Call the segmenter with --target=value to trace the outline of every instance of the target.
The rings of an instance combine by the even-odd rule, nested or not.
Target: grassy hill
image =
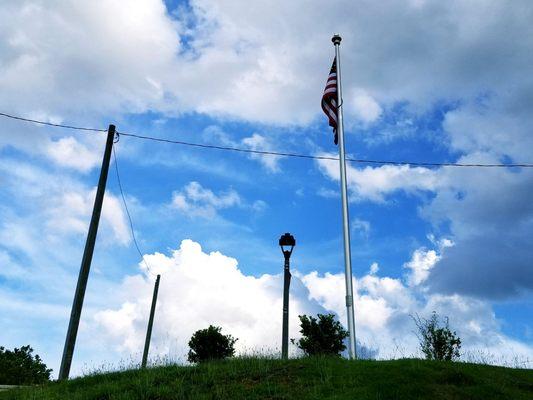
[[[0,400],[9,399],[100,399],[311,399],[433,399],[484,399],[533,399],[533,370],[514,369],[474,364],[436,362],[412,359],[388,361],[350,361],[338,358],[310,358],[285,361],[253,358],[244,358],[221,362],[213,362],[194,367],[170,366],[93,375],[61,383],[55,382],[40,387],[11,390],[0,394]]]

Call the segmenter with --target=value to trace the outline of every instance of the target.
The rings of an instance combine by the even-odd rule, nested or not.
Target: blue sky
[[[0,88],[0,111],[51,122],[103,128],[113,122],[119,131],[177,140],[257,150],[336,155],[332,134],[319,103],[333,56],[332,33],[341,32],[346,152],[356,158],[422,162],[508,163],[533,161],[531,127],[533,46],[530,23],[533,7],[527,2],[465,2],[393,1],[380,3],[336,1],[326,10],[320,2],[258,2],[201,0],[186,2],[137,1],[126,8],[118,0],[97,1],[82,5],[63,0],[51,4],[29,1],[0,6]],[[182,359],[191,333],[213,322],[240,338],[239,351],[277,351],[281,326],[281,254],[276,244],[280,234],[291,231],[298,243],[291,262],[295,277],[291,287],[291,337],[298,337],[297,314],[332,311],[345,323],[341,219],[337,162],[261,156],[153,142],[122,136],[116,146],[120,175],[139,245],[150,267],[146,269],[135,249],[112,165],[73,366],[74,374],[99,366],[139,361],[154,275],[163,274],[153,342],[152,356]],[[464,360],[482,352],[499,364],[533,358],[531,288],[533,209],[529,200],[533,190],[533,171],[523,169],[429,168],[397,165],[381,166],[350,163],[348,177],[358,340],[378,358],[417,355],[412,315],[428,316],[433,310],[447,316],[463,340]],[[57,373],[106,135],[78,132],[2,119],[0,130],[0,344],[9,347],[31,344]]]

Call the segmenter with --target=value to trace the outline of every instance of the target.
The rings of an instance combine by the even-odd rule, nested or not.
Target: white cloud
[[[60,358],[60,343],[64,338],[64,328],[69,315],[73,292],[93,205],[95,190],[72,177],[68,172],[49,165],[41,168],[7,155],[0,162],[0,196],[3,200],[0,209],[0,274],[5,279],[0,286],[0,324],[11,327],[2,336],[2,342],[11,346],[20,346],[20,340],[30,343],[56,372]],[[124,261],[112,260],[114,255],[129,253],[125,246],[130,242],[129,230],[119,200],[109,190],[105,195],[92,268],[92,272],[105,271],[103,275],[91,274],[84,311],[90,313],[93,305],[107,302],[108,289],[112,284],[108,275]],[[17,323],[21,315],[25,316],[24,323]],[[43,328],[48,334],[42,336]]]
[[[430,235],[429,238],[438,248],[438,250],[431,249],[427,249],[423,247],[415,250],[412,255],[411,260],[404,264],[404,268],[410,269],[410,272],[407,277],[408,284],[411,286],[416,286],[425,282],[430,275],[431,271],[442,258],[446,248],[453,247],[454,243],[449,238],[444,238],[440,240],[436,240],[435,237]]]
[[[176,343],[173,356],[185,358],[188,340],[194,331],[212,324],[222,326],[224,332],[238,337],[237,348],[240,352],[253,350],[278,351],[281,334],[282,288],[282,275],[264,275],[257,277],[243,274],[238,268],[237,261],[218,252],[204,253],[199,244],[185,239],[178,250],[173,251],[170,256],[158,253],[145,256],[149,264],[153,266],[151,273],[146,276],[137,275],[126,278],[116,292],[127,300],[117,309],[102,310],[95,314],[95,320],[105,333],[119,349],[128,352],[137,352],[142,345],[144,338],[148,313],[150,305],[154,274],[162,274],[153,335],[152,353],[168,354],[172,341]],[[298,337],[298,314],[324,312],[317,303],[307,300],[307,290],[295,277],[291,282],[290,327],[290,337]]]
[[[252,203],[251,208],[254,212],[259,213],[263,213],[268,208],[268,204],[265,201],[261,200],[257,200]]]
[[[224,331],[238,337],[237,348],[239,352],[264,350],[271,353],[279,350],[281,326],[282,275],[264,275],[257,277],[247,275],[238,269],[237,261],[218,252],[204,253],[198,243],[185,239],[179,248],[169,256],[159,253],[144,256],[153,267],[150,272],[140,263],[143,275],[128,276],[114,292],[120,302],[117,306],[100,310],[94,314],[94,331],[103,333],[102,340],[113,344],[119,352],[128,353],[137,352],[142,346],[155,274],[161,274],[161,280],[153,339],[152,356],[163,355],[185,359],[188,340],[194,331],[212,324],[221,326]],[[456,330],[463,341],[464,352],[489,351],[497,355],[491,362],[512,363],[514,354],[503,346],[512,342],[523,358],[533,355],[533,348],[524,343],[514,341],[501,333],[499,324],[489,304],[485,302],[457,295],[449,296],[418,293],[398,279],[377,276],[375,267],[373,273],[354,280],[355,296],[356,330],[358,341],[378,351],[378,357],[410,356],[419,354],[417,339],[413,332],[415,328],[410,315],[419,314],[426,317],[433,311],[450,318],[451,327]],[[290,309],[290,337],[299,338],[297,315],[336,312],[345,323],[344,275],[312,272],[304,275],[295,270],[291,286]]]
[[[83,234],[87,232],[89,222],[93,207],[96,192],[96,188],[91,189],[65,174],[52,172],[35,167],[23,162],[14,161],[7,158],[0,163],[0,169],[3,173],[3,190],[9,194],[9,198],[17,204],[20,208],[13,208],[20,218],[30,217],[34,222],[30,225],[34,227],[39,226],[42,234],[52,239],[67,236],[71,234]],[[102,208],[100,234],[109,235],[110,240],[115,241],[123,245],[128,245],[131,239],[126,217],[119,200],[111,191],[106,191]],[[11,230],[21,232],[26,232],[26,226],[11,225]],[[12,214],[7,214],[15,219]],[[29,242],[26,246],[32,246]]]
[[[67,191],[49,199],[50,205],[45,211],[47,216],[46,225],[49,231],[55,234],[86,234],[88,227],[88,223],[91,216],[96,194],[96,188],[91,190]],[[131,236],[123,210],[121,201],[111,193],[105,192],[102,208],[101,221],[104,229],[109,229],[112,233],[114,240],[123,245],[128,245],[131,240]]]
[[[403,166],[390,166],[358,168],[347,164],[347,179],[352,201],[368,200],[376,202],[386,202],[394,193],[401,192],[418,195],[428,192],[433,196],[420,196],[423,202],[419,210],[420,216],[431,223],[435,232],[445,227],[454,245],[439,262],[438,268],[433,268],[438,257],[430,252],[427,257],[434,256],[432,261],[425,258],[425,263],[417,262],[410,265],[416,271],[411,284],[424,280],[432,290],[450,294],[459,293],[494,299],[518,296],[531,290],[533,283],[531,268],[532,250],[525,239],[533,232],[533,208],[529,200],[533,187],[533,176],[528,170],[461,168],[441,168],[437,169]],[[501,160],[491,151],[478,151],[460,157],[459,163],[497,163]],[[338,165],[336,161],[318,160],[317,164],[321,172],[331,180],[339,181]],[[464,279],[465,274],[476,279]]]
[[[161,0],[135,1],[126,8],[117,0],[98,0],[81,5],[65,0],[44,6],[37,1],[1,5],[0,53],[5,63],[1,82],[0,108],[29,115],[40,115],[54,121],[100,122],[102,115],[156,111],[170,115],[194,111],[274,124],[310,124],[321,112],[318,103],[333,51],[329,38],[333,31],[343,30],[343,69],[346,109],[364,122],[376,121],[386,107],[401,103],[414,112],[426,110],[438,101],[461,100],[460,105],[446,115],[445,127],[450,134],[453,148],[469,151],[487,148],[518,158],[527,157],[530,121],[528,112],[532,86],[527,66],[531,61],[530,25],[520,16],[532,14],[533,8],[526,2],[515,2],[511,8],[500,1],[492,4],[411,2],[407,4],[365,4],[364,8],[351,1],[341,1],[324,10],[319,4],[277,1],[255,5],[252,11],[240,0],[219,4],[211,0],[198,0],[170,15]],[[40,146],[49,146],[49,142],[28,144],[26,139],[14,136],[11,130],[1,129],[0,144],[6,137],[27,151]],[[95,163],[86,157],[75,159],[61,157],[63,164],[85,170]],[[268,168],[276,169],[276,158],[262,157]],[[71,144],[62,142],[63,151],[71,152]],[[57,159],[57,150],[49,156]]]
[[[230,135],[223,130],[223,129],[216,125],[211,125],[206,128],[202,131],[202,136],[207,142],[212,143],[219,145],[235,147],[237,146],[237,143],[232,139]]]
[[[83,172],[87,172],[97,165],[101,158],[96,148],[89,148],[82,144],[72,137],[64,137],[56,141],[50,142],[45,151],[47,156],[49,157],[59,165],[76,169]]]
[[[209,143],[213,143],[225,146],[238,148],[243,147],[243,148],[255,151],[275,151],[277,150],[272,142],[272,139],[257,133],[253,133],[252,136],[246,137],[238,141],[234,140],[232,136],[216,125],[209,125],[202,133],[202,137]],[[279,162],[280,164],[281,157],[273,155],[264,155],[252,153],[248,155],[250,159],[258,161],[267,172],[276,173],[280,171]]]
[[[371,225],[369,221],[366,221],[359,218],[356,218],[351,221],[350,226],[353,232],[358,233],[363,236],[367,238],[369,234],[371,229]]]
[[[378,357],[407,357],[420,356],[417,339],[414,333],[415,327],[410,316],[417,314],[428,317],[434,310],[441,316],[449,316],[451,328],[456,331],[462,340],[462,353],[467,360],[503,365],[516,366],[517,361],[531,360],[533,353],[533,347],[505,336],[500,329],[500,324],[490,306],[487,302],[457,295],[447,295],[423,294],[406,285],[400,280],[387,277],[379,277],[372,273],[354,280],[356,329],[358,341],[378,350]],[[300,277],[310,292],[310,297],[316,300],[328,310],[336,312],[344,324],[346,316],[344,297],[345,286],[344,275],[327,273],[323,275],[313,272]]]
[[[432,191],[436,189],[439,183],[437,172],[426,168],[418,167],[412,167],[405,165],[400,166],[386,165],[378,167],[371,167],[357,168],[348,163],[346,164],[347,184],[351,194],[351,201],[369,200],[376,202],[384,202],[387,195],[391,194],[398,191],[403,191],[409,193],[418,193],[424,191]],[[317,164],[321,172],[329,178],[337,181],[341,178],[338,166],[338,161],[324,160],[316,160]],[[323,156],[333,156],[332,154],[326,153],[319,153]]]
[[[191,43],[201,75],[211,67],[219,71],[227,87],[211,83],[213,97],[202,99],[202,109],[212,113],[239,114],[248,119],[273,122],[295,122],[308,121],[320,112],[317,106],[333,53],[330,39],[332,32],[342,31],[343,72],[346,107],[355,109],[369,121],[379,116],[380,105],[406,100],[420,108],[428,108],[435,100],[474,97],[490,88],[502,93],[517,87],[528,73],[531,56],[530,26],[524,16],[532,13],[530,5],[523,1],[509,6],[504,2],[489,3],[471,2],[438,3],[415,1],[407,3],[388,2],[386,7],[379,3],[339,1],[324,10],[318,3],[274,1],[255,5],[253,9],[246,8],[244,0],[221,3],[211,0],[199,0],[191,3],[192,14],[184,17],[199,22],[190,34],[200,37]],[[203,75],[195,80],[200,88],[208,87]],[[358,91],[364,94],[352,100],[349,93]]]
[[[379,117],[381,108],[398,101],[407,101],[423,109],[440,99],[473,98],[489,90],[498,94],[521,87],[530,87],[528,66],[531,60],[530,26],[524,16],[533,13],[527,2],[519,2],[510,7],[501,2],[487,4],[464,2],[434,4],[430,2],[367,4],[345,0],[333,4],[325,10],[319,5],[299,1],[258,3],[251,10],[243,0],[220,3],[210,0],[198,0],[178,9],[171,18],[161,0],[134,1],[125,9],[119,0],[102,0],[79,4],[66,0],[44,5],[37,1],[5,4],[0,8],[2,52],[5,66],[1,83],[4,96],[0,104],[12,109],[59,115],[74,114],[81,117],[87,113],[141,112],[150,108],[173,114],[192,110],[217,115],[226,115],[265,123],[307,124],[320,113],[318,103],[333,53],[330,37],[333,31],[342,31],[343,72],[346,108],[355,112],[363,121],[370,122]]]
[[[340,196],[339,192],[331,189],[323,188],[325,187],[320,187],[317,191],[317,195],[326,198],[340,198]]]
[[[145,274],[127,277],[115,291],[121,300],[121,306],[100,310],[94,314],[94,332],[100,331],[107,340],[111,340],[117,351],[128,354],[142,348],[155,274],[161,274],[161,280],[152,349],[153,356],[162,355],[185,359],[188,340],[194,331],[212,324],[221,326],[225,332],[238,337],[237,347],[239,352],[264,350],[271,353],[279,350],[281,326],[282,275],[262,275],[258,277],[247,275],[238,269],[237,261],[218,252],[204,253],[198,243],[185,239],[170,256],[158,253],[145,256],[153,269],[147,272],[143,264],[138,264]],[[459,295],[437,295],[417,292],[398,279],[377,276],[377,265],[370,274],[354,280],[357,340],[368,347],[376,349],[378,357],[418,356],[418,343],[413,331],[415,327],[410,315],[428,316],[433,311],[450,318],[451,327],[456,330],[463,341],[463,349],[469,357],[477,351],[486,351],[495,355],[490,362],[513,364],[513,356],[524,358],[533,356],[533,347],[506,337],[500,330],[500,325],[488,303]],[[344,274],[310,272],[306,275],[294,270],[291,285],[290,310],[290,337],[299,338],[297,314],[336,313],[344,325],[346,315],[344,297]],[[513,342],[513,351],[505,346]]]
[[[249,149],[256,151],[275,151],[274,147],[268,138],[259,134],[255,133],[250,137],[247,137],[242,140],[242,143]],[[280,157],[278,156],[270,155],[250,154],[250,158],[254,159],[259,160],[266,170],[275,173],[280,171],[279,163]]]
[[[414,251],[412,255],[412,259],[404,265],[404,268],[407,268],[411,270],[411,272],[408,277],[409,284],[413,286],[418,285],[422,283],[426,280],[429,275],[430,271],[441,258],[435,250],[428,250],[424,248],[421,248]]]
[[[211,190],[203,187],[199,182],[192,181],[180,190],[173,192],[172,199],[169,207],[179,210],[189,216],[197,216],[209,219],[217,216],[219,210],[228,209],[234,207],[244,208],[252,211],[255,213],[262,213],[268,208],[268,204],[262,200],[256,200],[252,202],[248,202],[241,197],[238,192],[231,188],[225,191],[221,191],[217,194]]]
[[[191,12],[178,14],[178,21],[172,20],[160,0],[134,1],[126,7],[119,0],[34,2],[3,2],[0,7],[1,109],[54,122],[72,121],[86,125],[100,125],[104,116],[153,111],[170,116],[192,111],[273,124],[308,124],[320,115],[319,101],[332,56],[331,32],[342,31],[343,71],[346,109],[368,123],[378,120],[382,111],[401,102],[413,113],[422,113],[439,101],[453,102],[456,107],[445,115],[444,127],[452,149],[466,155],[460,161],[499,162],[503,157],[523,162],[530,158],[532,81],[530,77],[533,8],[528,1],[502,2],[389,2],[385,8],[380,2],[366,2],[364,7],[347,0],[325,7],[296,1],[271,1],[248,6],[243,0],[221,3],[210,0],[191,1]],[[406,167],[350,168],[348,172],[353,199],[383,202],[400,190],[411,194],[430,190],[436,194],[420,211],[436,227],[449,223],[454,245],[432,269],[418,269],[435,290],[490,296],[510,296],[532,288],[531,259],[532,205],[532,181],[528,171],[433,170]],[[91,190],[73,182],[43,185],[57,180],[26,165],[7,165],[5,159],[0,166],[11,173],[1,176],[6,202],[18,202],[18,209],[2,214],[0,237],[7,248],[23,251],[36,262],[51,254],[44,244],[39,249],[31,243],[51,244],[49,235],[82,232],[89,215]],[[92,143],[48,136],[49,130],[7,121],[0,130],[0,146],[13,146],[33,155],[44,155],[60,165],[86,172],[99,162],[90,154]],[[182,190],[176,206],[209,214],[237,204],[237,197],[198,188],[196,197]],[[413,309],[370,294],[361,298],[362,322],[375,327],[385,326],[399,314],[390,309]],[[462,317],[468,329],[498,338],[494,327],[485,329],[478,318],[494,321],[482,304],[446,294],[435,306],[471,310],[478,317]],[[121,242],[129,240],[117,199],[104,206],[104,231]],[[391,278],[364,281],[365,291],[389,288],[399,296],[405,291]],[[338,299],[320,291],[327,279],[315,279],[315,294],[333,307]],[[326,176],[338,180],[338,165],[319,165]],[[380,320],[368,319],[376,312],[381,313]],[[134,316],[132,309],[125,309],[124,314]],[[502,346],[513,342],[503,337]],[[327,275],[329,284],[338,281]]]
[[[379,267],[378,263],[375,262],[371,264],[369,272],[370,275],[375,275],[379,271]]]
[[[405,3],[388,2],[387,6],[342,0],[325,9],[319,3],[275,1],[255,4],[252,10],[244,0],[220,3],[213,0],[195,0],[169,14],[162,0],[133,1],[126,9],[119,0],[100,0],[79,4],[70,0],[63,0],[44,5],[38,1],[2,4],[0,18],[3,22],[0,37],[4,68],[0,84],[2,88],[0,108],[53,116],[58,120],[65,118],[90,119],[104,115],[152,110],[172,114],[194,111],[274,124],[308,124],[321,113],[319,101],[333,53],[330,37],[333,31],[342,31],[343,73],[346,108],[364,122],[376,121],[383,108],[405,101],[415,110],[426,110],[437,101],[476,98],[487,93],[505,97],[502,110],[521,96],[526,99],[531,87],[529,76],[532,44],[528,17],[533,11],[528,1],[516,1],[511,8],[504,2],[487,3],[460,1],[452,3],[413,2]]]
[[[209,189],[204,188],[197,182],[192,181],[188,184],[180,191],[176,191],[173,193],[171,206],[191,216],[200,216],[206,218],[211,218],[217,215],[217,210],[238,206],[242,204],[241,198],[235,190],[231,189],[218,195]]]
[[[487,96],[484,100],[468,101],[464,106],[446,113],[442,126],[450,138],[450,144],[452,149],[472,155],[479,153],[486,153],[497,161],[505,156],[516,162],[523,162],[532,158],[529,150],[533,145],[533,138],[529,133],[533,118],[528,111],[530,106],[533,89],[524,88],[513,95],[506,93],[499,96]]]
[[[363,90],[355,90],[351,96],[345,96],[348,106],[350,107],[349,112],[353,113],[354,119],[366,124],[376,121],[382,115],[382,109],[373,97]]]
[[[154,0],[134,1],[125,9],[120,1],[106,0],[95,1],[81,5],[69,0],[43,4],[39,1],[5,4],[0,8],[0,18],[3,22],[0,34],[4,44],[0,50],[6,56],[1,83],[4,93],[8,92],[14,95],[0,98],[0,104],[5,109],[22,109],[34,112],[73,113],[78,115],[94,113],[99,114],[105,109],[109,113],[128,107],[132,110],[140,111],[162,98],[160,83],[162,71],[168,68],[180,47],[179,39],[161,1]]]
[[[441,168],[437,169],[403,166],[390,166],[357,168],[347,163],[347,181],[352,201],[368,200],[380,203],[386,201],[393,194],[400,191],[416,195],[429,191],[434,196],[422,198],[424,203],[419,209],[420,216],[431,222],[436,232],[444,226],[450,230],[450,239],[455,246],[449,249],[437,268],[433,268],[434,262],[411,264],[417,272],[411,283],[426,279],[431,289],[448,293],[459,293],[491,298],[502,298],[520,295],[533,287],[530,261],[533,254],[525,239],[533,230],[533,207],[528,200],[533,189],[533,176],[529,170],[458,168]],[[476,152],[459,158],[458,163],[499,163],[497,156],[488,152]],[[331,180],[339,181],[338,165],[336,161],[318,160],[317,164],[321,172]],[[466,273],[471,276],[477,279],[463,279]],[[433,256],[437,255],[429,252],[428,257]]]
[[[446,226],[455,245],[447,250],[437,267],[432,269],[427,281],[432,290],[437,290],[446,293],[459,293],[494,299],[519,295],[533,289],[533,281],[531,272],[533,253],[525,238],[533,231],[533,206],[527,201],[533,189],[533,175],[527,170],[517,171],[502,169],[490,169],[478,170],[471,168],[454,169],[448,168],[439,171],[439,187],[435,192],[435,196],[420,209],[421,216],[431,222],[436,231]],[[497,158],[486,153],[474,153],[462,158],[460,162],[483,163],[495,162]]]

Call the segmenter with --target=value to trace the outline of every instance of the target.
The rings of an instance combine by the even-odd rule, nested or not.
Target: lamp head
[[[340,43],[342,39],[340,35],[338,34],[334,34],[333,38],[332,36],[332,41],[334,44],[335,45],[340,45]]]
[[[279,244],[281,248],[283,253],[287,252],[292,253],[292,251],[295,245],[296,244],[295,239],[290,233],[285,233],[285,234],[281,236],[279,240]],[[290,250],[285,248],[287,248],[290,247]]]

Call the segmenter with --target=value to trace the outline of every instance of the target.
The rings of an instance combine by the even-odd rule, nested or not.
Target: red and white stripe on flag
[[[334,139],[334,143],[338,145],[337,124],[337,79],[336,62],[336,58],[335,58],[332,65],[324,91],[322,99],[322,108],[329,120],[329,126],[333,127]]]

